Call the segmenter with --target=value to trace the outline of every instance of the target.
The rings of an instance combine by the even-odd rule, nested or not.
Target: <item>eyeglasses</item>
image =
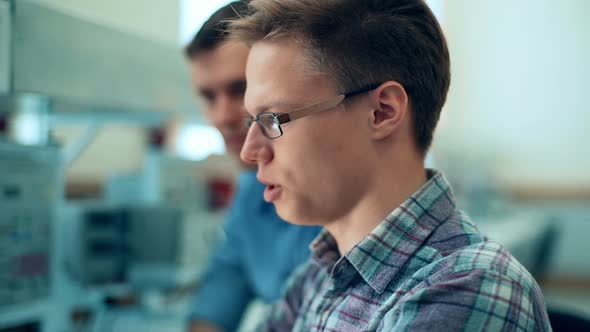
[[[287,113],[262,112],[254,117],[248,116],[243,120],[248,128],[255,122],[258,123],[264,136],[269,139],[275,139],[283,135],[281,125],[309,115],[332,109],[340,104],[343,100],[375,89],[381,85],[379,84],[372,84],[363,88],[349,92],[315,104],[299,108]]]

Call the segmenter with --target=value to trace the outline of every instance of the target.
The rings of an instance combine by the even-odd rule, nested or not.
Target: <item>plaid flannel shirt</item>
[[[500,331],[551,331],[542,294],[533,277],[506,249],[484,237],[464,213],[458,210],[449,184],[442,174],[428,169],[428,181],[423,187],[396,209],[366,237],[344,256],[340,255],[334,238],[325,230],[312,242],[312,257],[291,277],[283,298],[274,304],[260,330],[267,331],[477,331],[483,330]]]

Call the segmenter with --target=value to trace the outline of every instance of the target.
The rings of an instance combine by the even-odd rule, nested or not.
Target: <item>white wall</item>
[[[482,160],[494,160],[493,172],[510,185],[521,186],[535,185],[545,187],[560,186],[590,189],[590,111],[587,99],[590,93],[590,1],[582,0],[555,1],[551,0],[446,0],[444,15],[445,26],[452,59],[452,83],[437,146],[446,151],[453,150],[460,155],[473,155]]]
[[[207,19],[217,10],[228,3],[232,2],[232,0],[209,0],[205,1],[201,0],[180,0],[180,7],[181,11],[180,22],[180,40],[183,45],[189,42]]]
[[[128,173],[137,171],[143,167],[146,141],[146,136],[142,128],[135,126],[113,125],[103,127],[88,147],[81,154],[68,169],[67,174],[67,180],[70,182],[83,183],[92,183],[101,182],[114,173]],[[78,138],[86,128],[83,126],[59,126],[54,130],[53,134],[56,139],[62,142],[70,142]]]
[[[173,44],[178,44],[179,32],[180,0],[36,0],[39,2],[43,2],[79,17],[84,17],[96,22],[119,28],[125,31],[144,36],[151,39]]]
[[[444,27],[449,44],[452,63],[452,83],[435,142],[435,158],[454,172],[454,182],[500,181],[507,189],[530,188],[559,192],[580,192],[586,196],[590,190],[590,109],[587,99],[590,95],[590,0],[555,0],[445,0],[443,15]],[[556,275],[588,277],[590,270],[590,263],[586,254],[590,249],[584,237],[590,228],[587,203],[583,201],[563,201],[545,202],[530,206],[533,210],[556,216],[560,221],[561,231],[550,273]]]

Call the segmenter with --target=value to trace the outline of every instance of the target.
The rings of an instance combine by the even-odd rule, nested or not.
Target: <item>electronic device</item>
[[[56,216],[56,209],[63,195],[59,176],[60,168],[60,154],[58,148],[48,147],[28,147],[0,140],[0,212],[0,274],[0,327],[18,317],[25,318],[38,316],[39,312],[34,312],[35,305],[47,300],[50,296],[52,229]]]
[[[220,221],[222,216],[205,212],[197,213],[164,204],[152,204],[150,205],[127,205],[123,206],[103,205],[88,206],[80,208],[78,229],[70,242],[75,249],[70,252],[69,265],[74,277],[86,285],[101,285],[130,284],[137,288],[170,288],[194,281],[203,272],[209,255],[214,248],[220,236]]]

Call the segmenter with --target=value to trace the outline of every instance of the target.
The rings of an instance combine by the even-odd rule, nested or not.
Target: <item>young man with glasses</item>
[[[190,319],[190,332],[217,331],[233,331],[237,329],[248,303],[257,298],[265,302],[271,302],[279,298],[281,289],[286,279],[297,266],[305,261],[309,255],[309,244],[319,231],[319,227],[302,227],[286,223],[278,217],[272,204],[262,201],[264,186],[256,180],[256,165],[242,163],[243,171],[239,177],[237,190],[224,227],[227,238],[212,258],[207,272],[195,297]],[[192,82],[196,93],[202,98],[204,116],[221,132],[229,153],[238,157],[246,135],[243,118],[246,114],[243,105],[244,92],[246,87],[245,66],[249,48],[241,42],[229,40],[226,32],[227,20],[236,18],[243,14],[246,7],[243,2],[236,1],[218,10],[203,26],[185,50],[191,71]]]
[[[457,208],[449,183],[439,171],[424,168],[424,160],[450,84],[450,63],[446,42],[438,22],[422,0],[293,0],[289,1],[253,0],[250,4],[251,14],[232,23],[230,30],[234,37],[251,45],[246,71],[247,85],[245,100],[249,130],[241,155],[244,161],[258,163],[258,179],[265,184],[264,199],[274,203],[279,215],[289,222],[304,225],[320,225],[326,228],[313,242],[311,259],[291,278],[285,296],[276,303],[260,331],[383,331],[492,330],[527,331],[550,330],[542,294],[534,279],[503,247],[485,238],[470,219]]]

